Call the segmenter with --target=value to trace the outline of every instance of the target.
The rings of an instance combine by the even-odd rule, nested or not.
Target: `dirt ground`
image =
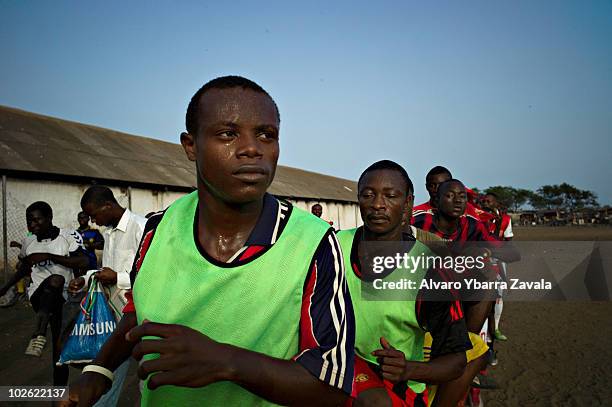
[[[537,226],[535,227],[514,227],[514,240],[535,241],[544,241],[548,240],[555,241],[591,241],[595,240],[604,241],[612,241],[612,227],[604,226],[569,226],[557,227]]]
[[[574,302],[522,303],[512,302],[505,305],[501,325],[502,330],[509,338],[508,342],[495,344],[498,351],[499,365],[491,369],[491,374],[501,385],[500,389],[483,391],[483,397],[487,406],[612,406],[612,310],[612,302]],[[48,346],[40,359],[23,355],[33,328],[33,313],[26,302],[21,302],[12,307],[0,310],[0,385],[50,385],[51,380],[50,351]],[[514,232],[517,240],[612,240],[612,228],[590,227],[517,227]],[[134,363],[123,390],[120,406],[134,406],[137,399],[137,383]],[[71,380],[80,373],[75,369],[71,370]],[[29,403],[36,406],[42,403]]]

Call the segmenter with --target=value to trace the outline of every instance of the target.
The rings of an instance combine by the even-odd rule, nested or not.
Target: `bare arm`
[[[408,372],[406,376],[406,380],[412,380],[416,381],[436,384],[452,380],[460,376],[463,372],[467,362],[465,352],[458,352],[437,357],[428,362],[407,362]]]
[[[341,390],[332,387],[317,379],[298,363],[288,360],[276,359],[265,355],[242,349],[236,349],[233,359],[234,371],[231,380],[249,391],[275,403],[283,405],[326,405],[333,406],[342,404],[347,397]]]
[[[483,325],[485,321],[488,317],[492,306],[495,303],[489,299],[485,299],[481,301],[474,303],[465,303],[465,314],[466,324],[469,332],[479,334]]]
[[[161,358],[141,362],[138,373],[142,380],[150,376],[148,385],[151,390],[167,384],[189,387],[202,387],[218,381],[231,381],[261,397],[278,404],[289,405],[339,405],[348,397],[340,390],[321,382],[295,361],[278,359],[259,353],[214,341],[201,333],[185,326],[163,324],[148,322],[133,328],[128,335],[129,339],[138,343],[133,352],[133,356],[139,361],[144,355],[159,353]],[[140,340],[145,336],[161,337],[160,340]]]
[[[126,340],[125,336],[133,327],[137,326],[137,322],[136,313],[132,312],[128,313],[124,313],[115,330],[100,350],[96,358],[92,363],[101,366],[108,368],[110,370],[114,370],[130,357],[133,349],[136,344]]]
[[[63,256],[51,254],[48,254],[48,258],[55,263],[59,264],[66,267],[76,269],[85,269],[88,267],[89,263],[88,257],[84,253],[76,251],[78,252],[73,252],[68,256]]]
[[[410,380],[429,383],[439,383],[451,380],[460,376],[464,371],[466,364],[466,357],[464,352],[456,352],[437,357],[428,362],[406,361],[404,353],[392,347],[385,338],[381,338],[382,349],[377,350],[371,353],[376,356],[381,367],[384,378],[395,383]]]
[[[38,263],[46,261],[51,261],[66,267],[76,269],[88,268],[88,259],[86,255],[78,250],[74,252],[71,252],[69,256],[65,256],[48,253],[33,253],[22,259],[22,262],[30,268]]]

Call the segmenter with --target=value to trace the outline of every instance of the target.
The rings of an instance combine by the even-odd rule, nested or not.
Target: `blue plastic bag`
[[[57,365],[83,363],[88,363],[94,360],[99,351],[107,339],[109,338],[116,327],[116,320],[100,284],[97,279],[92,278],[92,282],[88,291],[81,304],[81,311],[71,332],[63,348]]]

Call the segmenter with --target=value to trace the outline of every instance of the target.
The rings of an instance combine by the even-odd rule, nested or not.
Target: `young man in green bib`
[[[414,233],[409,234],[401,232],[406,221],[410,218],[413,200],[413,185],[405,170],[395,162],[384,160],[373,164],[364,171],[358,182],[358,198],[364,226],[354,229],[337,232],[345,259],[346,276],[354,308],[356,324],[355,353],[355,380],[352,398],[353,405],[418,406],[427,403],[424,395],[425,383],[440,383],[460,376],[466,364],[465,351],[471,347],[461,308],[450,292],[438,301],[426,301],[420,286],[423,280],[443,281],[451,279],[450,271],[417,266],[409,270],[402,266],[373,267],[382,263],[374,256],[386,251],[390,256],[399,250],[414,258],[436,255],[427,245],[415,238]],[[433,339],[430,362],[424,362],[423,343],[426,330],[432,333]],[[399,294],[396,289],[385,292],[384,283],[388,287],[409,280],[415,285]]]
[[[131,275],[133,287],[124,315],[115,332],[69,393],[73,404],[91,405],[111,386],[113,370],[131,355],[141,362],[137,372],[144,382],[141,404],[156,406],[181,405],[242,406],[279,404],[294,405],[336,405],[343,402],[351,390],[353,373],[354,319],[344,273],[342,254],[332,229],[323,221],[266,193],[274,177],[279,151],[279,112],[273,100],[260,86],[245,78],[231,76],[213,79],[193,95],[187,111],[186,132],[181,134],[181,142],[189,159],[195,162],[198,190],[178,200],[167,209],[149,217]]]

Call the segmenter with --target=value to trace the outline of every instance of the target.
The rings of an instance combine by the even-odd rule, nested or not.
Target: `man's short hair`
[[[495,198],[497,201],[498,199],[498,195],[496,193],[492,192],[489,192],[485,193],[485,196],[491,196]]]
[[[451,179],[445,181],[439,184],[436,195],[439,198],[441,195],[441,191],[446,188],[446,186],[450,184],[451,183],[457,183],[464,187],[465,189],[465,186],[462,181],[459,181],[461,180],[451,178]]]
[[[426,179],[430,177],[430,176],[442,174],[448,174],[451,179],[453,178],[451,173],[446,167],[440,166],[435,166],[427,173],[426,178]]]
[[[105,186],[95,185],[88,188],[85,192],[81,199],[81,207],[91,203],[97,206],[103,205],[107,202],[118,203],[111,189]]]
[[[53,214],[51,206],[46,202],[42,201],[37,201],[29,205],[26,209],[26,214],[35,211],[39,211],[44,217],[48,218],[52,218]]]
[[[407,190],[407,195],[413,194],[414,190],[413,184],[405,169],[402,166],[395,162],[390,160],[383,160],[376,162],[365,169],[359,178],[358,183],[358,190],[364,176],[369,172],[377,170],[392,170],[398,172],[402,178],[405,182]]]
[[[199,127],[199,114],[202,95],[212,89],[226,89],[238,87],[245,89],[249,89],[264,94],[269,97],[275,106],[278,121],[280,122],[280,114],[275,101],[260,85],[250,80],[240,76],[235,76],[225,76],[216,78],[208,82],[199,89],[192,97],[187,109],[186,116],[186,128],[187,132],[194,136],[197,135]]]

